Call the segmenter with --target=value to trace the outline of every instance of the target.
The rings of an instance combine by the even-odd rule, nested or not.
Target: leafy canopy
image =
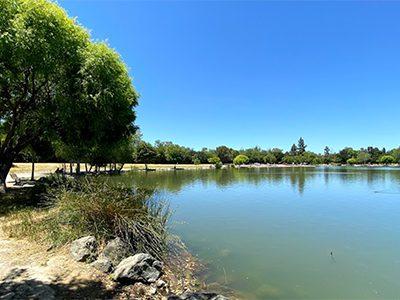
[[[117,147],[135,131],[133,124],[135,117],[133,109],[137,104],[138,96],[133,87],[126,67],[117,53],[103,43],[93,43],[87,31],[80,26],[55,4],[44,0],[0,0],[0,168],[0,181],[4,181],[12,162],[17,155],[39,137],[46,137],[55,144],[61,157],[65,159],[104,159],[116,152],[113,148]]]
[[[236,165],[240,165],[247,164],[249,162],[249,158],[245,155],[241,154],[237,156],[236,156],[233,161],[234,164]]]

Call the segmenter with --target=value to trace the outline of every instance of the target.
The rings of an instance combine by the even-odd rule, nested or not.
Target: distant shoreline
[[[356,164],[352,165],[346,164],[347,165],[333,164],[305,165],[299,164],[251,164],[236,166],[233,168],[304,168],[327,167],[366,167],[371,168],[388,167],[392,167],[396,168],[400,167],[400,164],[391,164],[387,165],[379,164]],[[214,165],[210,164],[147,164],[149,170],[159,171],[190,170],[197,170],[214,169]],[[54,173],[57,169],[62,167],[63,163],[35,163],[35,179]],[[27,178],[30,177],[31,171],[31,163],[14,163],[13,167],[11,168],[10,173],[14,173],[23,178]],[[146,164],[143,163],[126,163],[121,171],[145,171]],[[231,164],[222,165],[224,169],[234,166]],[[84,171],[84,163],[81,163],[81,170]],[[7,182],[11,182],[12,180],[9,175]]]

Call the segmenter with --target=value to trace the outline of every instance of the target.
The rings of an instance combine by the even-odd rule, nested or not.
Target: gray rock
[[[155,282],[160,277],[163,265],[162,262],[158,261],[149,254],[139,253],[122,260],[115,270],[113,274],[113,279],[120,282],[136,282],[151,283]]]
[[[175,296],[170,296],[169,295],[168,300],[229,300],[228,298],[221,295],[215,294],[217,293],[195,292],[185,292],[179,296],[173,295]]]
[[[129,246],[119,238],[115,238],[107,243],[102,252],[101,255],[109,259],[113,266],[117,266],[122,260],[130,255]]]
[[[87,236],[76,240],[72,242],[70,249],[72,257],[77,261],[92,261],[95,259],[97,251],[97,243],[95,237],[91,236]]]
[[[101,255],[102,256],[99,256],[97,260],[91,263],[91,266],[105,273],[108,273],[112,271],[113,267],[111,262],[108,258]]]

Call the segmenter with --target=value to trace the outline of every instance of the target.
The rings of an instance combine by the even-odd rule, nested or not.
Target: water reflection
[[[325,185],[329,185],[330,179],[339,180],[342,184],[349,185],[360,180],[364,181],[371,187],[384,184],[386,181],[394,183],[400,183],[400,170],[393,168],[358,168],[336,167],[295,167],[291,168],[273,168],[251,169],[198,170],[163,171],[149,172],[132,171],[118,180],[127,183],[133,183],[140,186],[145,186],[159,189],[174,193],[178,193],[187,186],[200,183],[205,187],[213,184],[220,188],[225,188],[237,184],[251,184],[255,186],[259,186],[265,184],[279,185],[289,183],[293,189],[301,195],[307,190],[307,185],[313,181],[322,179]]]

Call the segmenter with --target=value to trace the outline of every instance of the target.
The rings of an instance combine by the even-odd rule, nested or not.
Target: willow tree
[[[1,190],[5,191],[5,179],[16,156],[34,140],[43,135],[49,136],[60,145],[73,148],[71,152],[78,158],[82,157],[90,147],[98,147],[105,143],[113,143],[124,138],[134,131],[132,123],[135,118],[133,109],[137,102],[137,97],[125,66],[116,53],[104,44],[95,44],[91,42],[88,33],[55,4],[44,0],[0,0],[0,182]]]
[[[115,155],[120,147],[126,149],[130,136],[137,130],[134,125],[135,115],[133,109],[137,104],[138,96],[133,87],[126,67],[116,52],[103,43],[91,43],[82,54],[85,58],[80,68],[80,85],[74,90],[77,94],[75,99],[79,99],[72,107],[69,100],[62,101],[58,110],[57,125],[58,138],[56,146],[61,157],[73,162],[85,161],[95,165],[110,162],[115,162]]]

